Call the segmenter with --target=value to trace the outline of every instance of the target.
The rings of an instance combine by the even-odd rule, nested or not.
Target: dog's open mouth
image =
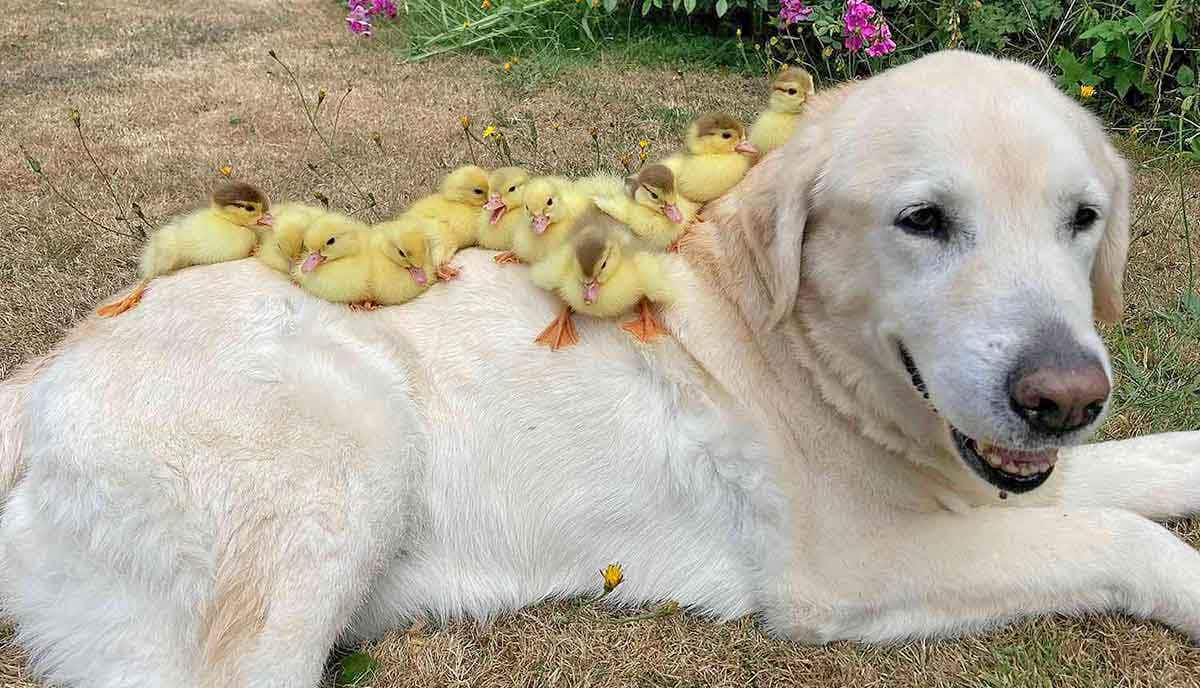
[[[1028,492],[1043,484],[1053,471],[1058,455],[1058,448],[1036,451],[1028,451],[1004,447],[969,437],[947,422],[961,459],[982,478],[1002,490],[1014,493]],[[930,399],[927,386],[914,360],[901,343],[898,352],[916,390],[922,394],[926,400]]]

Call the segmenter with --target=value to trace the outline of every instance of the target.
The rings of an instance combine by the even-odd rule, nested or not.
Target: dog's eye
[[[918,205],[904,210],[895,220],[896,226],[907,233],[915,235],[944,239],[948,235],[944,213],[937,205]]]
[[[1099,218],[1098,212],[1092,207],[1082,206],[1077,209],[1072,221],[1072,228],[1075,233],[1086,231],[1092,227]]]

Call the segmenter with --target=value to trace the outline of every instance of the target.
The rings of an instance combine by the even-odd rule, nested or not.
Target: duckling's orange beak
[[[599,285],[597,280],[594,279],[584,285],[583,297],[584,303],[591,304],[597,300],[598,296]]]
[[[760,152],[753,144],[746,140],[743,140],[736,146],[734,150],[739,153],[750,155],[756,155]]]
[[[490,224],[494,225],[498,223],[508,209],[502,198],[499,194],[491,194],[487,203],[482,207],[491,211]]]
[[[662,212],[672,223],[681,224],[684,220],[682,213],[675,204],[667,203],[662,206]]]
[[[308,273],[314,270],[325,261],[325,257],[318,252],[312,252],[305,259],[301,266],[301,271],[304,273]]]
[[[255,224],[268,227],[273,227],[273,216],[269,213],[263,213],[259,218]]]
[[[419,267],[409,267],[408,270],[413,280],[420,286],[425,286],[428,281],[427,275],[423,269]]]
[[[544,233],[548,227],[550,220],[549,216],[544,214],[534,215],[531,222],[531,228],[536,235],[540,235]]]

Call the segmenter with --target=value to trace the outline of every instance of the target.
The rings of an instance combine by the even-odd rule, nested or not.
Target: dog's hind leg
[[[1200,432],[1176,432],[1150,435],[1126,440],[1096,443],[1062,450],[1056,471],[1062,471],[1060,491],[1065,505],[1078,507],[1115,508],[1126,509],[1150,518],[1169,519],[1200,513]]]

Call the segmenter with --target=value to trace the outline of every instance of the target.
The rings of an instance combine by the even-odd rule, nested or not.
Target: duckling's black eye
[[[405,251],[401,249],[398,249],[398,252],[401,258],[407,258],[407,255]]]
[[[511,186],[508,190],[510,193],[515,191],[517,187],[514,185],[515,186]]]
[[[729,132],[723,132],[722,134],[722,138],[724,139],[728,139],[732,138],[732,134]]]
[[[659,195],[653,191],[649,191],[650,195],[651,195],[652,199],[657,200],[659,199]]]
[[[606,268],[607,264],[607,259],[605,259],[602,263],[600,267],[601,270],[604,270]]]
[[[1072,230],[1076,233],[1086,231],[1091,228],[1095,224],[1099,217],[1099,213],[1093,208],[1085,206],[1080,206],[1077,210],[1072,221]]]
[[[789,95],[794,95],[797,93],[797,89],[793,88],[791,88],[787,90]]]
[[[548,200],[547,198],[547,206],[552,206],[553,204],[553,198],[549,198]]]
[[[908,208],[901,212],[895,221],[896,226],[906,233],[943,240],[948,237],[948,227],[944,213],[939,206],[928,204],[923,204]]]
[[[326,244],[327,246],[331,246],[335,244],[336,240],[336,238],[331,238],[327,240]]]
[[[476,188],[472,191],[476,194],[481,195],[483,194],[483,190],[478,188]]]

